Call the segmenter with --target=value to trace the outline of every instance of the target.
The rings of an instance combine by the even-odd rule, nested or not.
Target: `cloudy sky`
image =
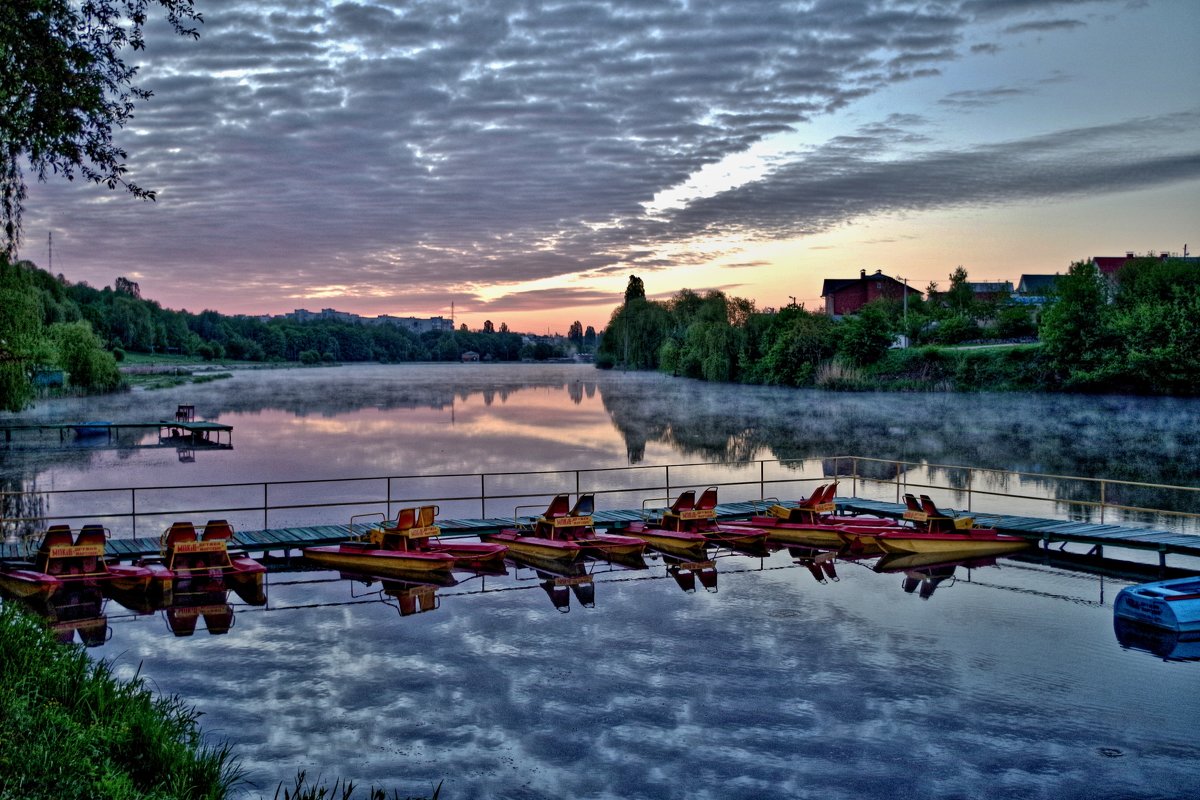
[[[1135,251],[1200,251],[1200,5],[1191,0],[876,0],[607,0],[459,0],[196,0],[206,19],[198,43],[152,27],[140,82],[156,93],[121,134],[135,181],[158,192],[157,203],[59,180],[30,187],[21,255],[46,267],[53,232],[53,271],[102,287],[125,275],[166,307],[253,314],[330,307],[362,314],[450,315],[476,329],[487,319],[521,330],[565,332],[573,319],[602,328],[633,273],[641,276],[651,297],[715,287],[770,308],[794,299],[816,309],[822,280],[878,269],[922,287],[962,264],[975,280],[1017,280],[1021,274],[1063,271],[1073,259]]]

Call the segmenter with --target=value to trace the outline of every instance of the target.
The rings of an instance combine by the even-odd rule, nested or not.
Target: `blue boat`
[[[1200,632],[1200,576],[1191,576],[1128,587],[1120,591],[1114,604],[1114,616],[1181,633]]]
[[[113,423],[109,421],[88,421],[75,424],[71,426],[75,433],[77,438],[82,437],[105,435],[109,433]]]

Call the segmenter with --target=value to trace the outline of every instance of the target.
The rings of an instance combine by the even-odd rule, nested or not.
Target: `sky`
[[[196,0],[205,19],[198,42],[176,36],[160,20],[149,27],[138,82],[155,93],[115,138],[128,151],[129,178],[158,192],[154,203],[100,187],[54,179],[30,185],[20,255],[73,281],[104,287],[124,275],[166,308],[254,315],[331,308],[365,315],[449,316],[475,330],[487,320],[521,331],[565,333],[575,319],[602,330],[635,274],[651,298],[666,299],[681,289],[720,290],[770,309],[795,301],[819,309],[822,280],[878,270],[923,289],[963,265],[972,280],[1018,280],[1022,274],[1064,272],[1074,260],[1127,253],[1200,251],[1200,7],[1196,0],[895,0],[451,1]]]

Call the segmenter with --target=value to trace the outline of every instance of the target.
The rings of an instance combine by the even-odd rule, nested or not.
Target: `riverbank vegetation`
[[[0,613],[0,718],[5,720],[5,735],[0,738],[0,798],[110,798],[123,800],[139,798],[221,800],[242,777],[228,747],[204,743],[197,724],[198,713],[175,698],[156,697],[139,680],[119,681],[105,664],[92,662],[81,648],[61,645],[39,620],[5,602]]]
[[[11,263],[0,253],[0,410],[20,411],[34,399],[39,386],[52,385],[83,392],[110,391],[123,383],[119,363],[136,354],[176,357],[189,363],[205,362],[288,363],[316,365],[346,362],[385,362],[461,361],[465,356],[483,361],[547,360],[595,350],[597,336],[593,328],[575,321],[566,337],[541,337],[511,332],[504,323],[485,322],[482,330],[441,330],[418,333],[398,325],[327,319],[302,322],[293,319],[228,316],[209,310],[194,313],[164,309],[158,303],[142,298],[137,283],[118,277],[113,286],[100,289],[54,276],[27,261]]]
[[[666,302],[648,300],[641,280],[632,276],[623,304],[613,312],[595,359],[601,368],[655,369],[694,379],[848,390],[1041,391],[1079,391],[1193,395],[1200,391],[1200,270],[1189,261],[1148,257],[1130,260],[1113,279],[1100,274],[1090,262],[1077,262],[1060,278],[1037,319],[1028,307],[998,296],[982,303],[972,295],[964,269],[956,270],[945,293],[930,285],[927,297],[871,302],[854,315],[836,319],[797,305],[759,313],[751,302],[712,290],[702,295],[684,288]],[[902,336],[911,346],[896,348]]]

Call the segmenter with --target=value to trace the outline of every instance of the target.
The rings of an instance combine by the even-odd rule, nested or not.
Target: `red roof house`
[[[858,279],[824,279],[822,294],[825,304],[825,311],[828,316],[835,317],[856,313],[861,307],[874,300],[882,298],[902,299],[906,292],[919,297],[921,292],[906,285],[902,282],[884,274],[879,270],[869,275],[863,268]]]

